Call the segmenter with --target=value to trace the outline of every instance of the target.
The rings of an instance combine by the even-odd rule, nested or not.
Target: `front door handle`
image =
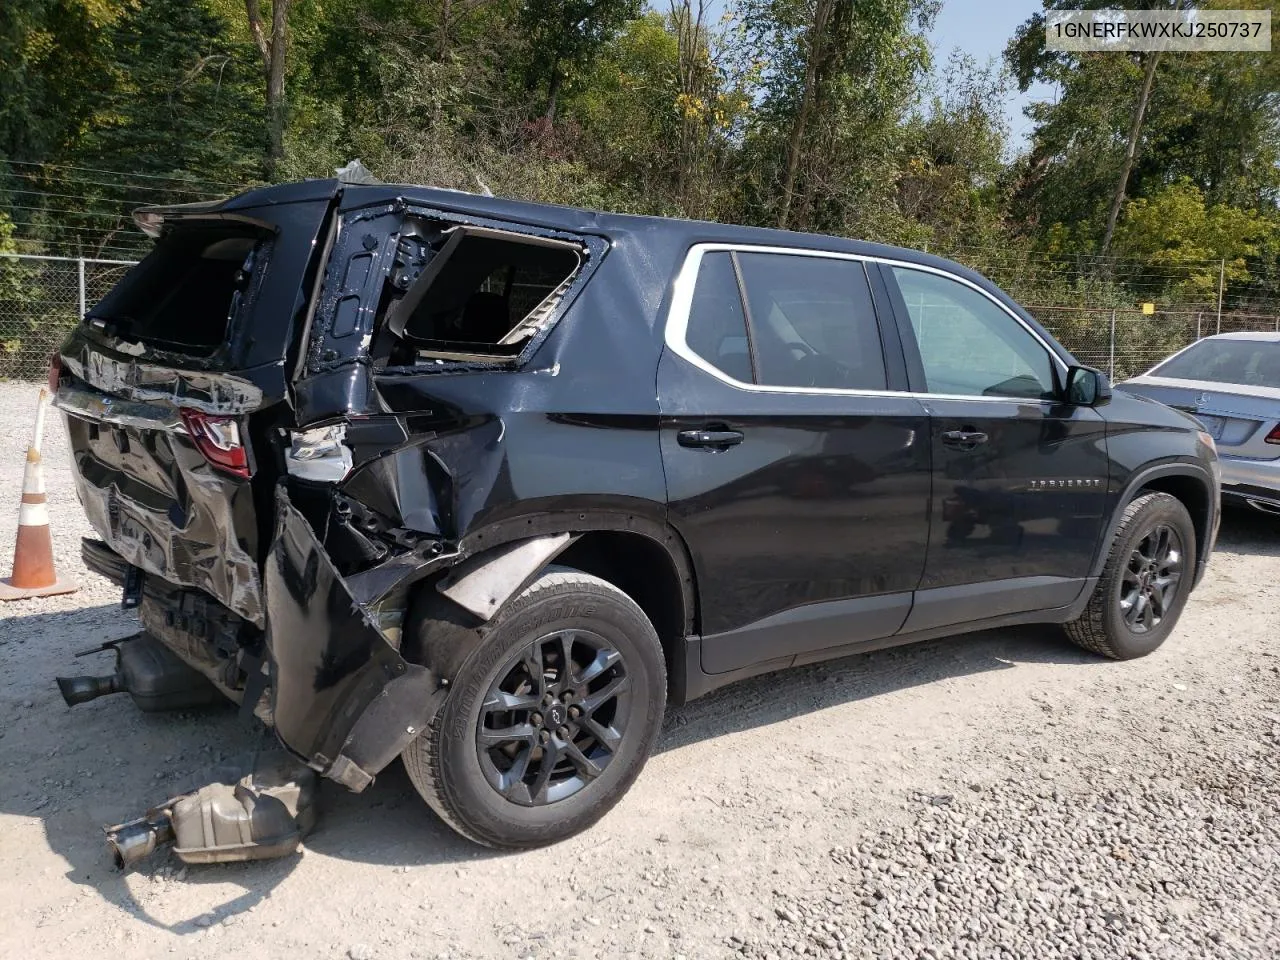
[[[742,442],[745,435],[740,431],[724,429],[681,430],[677,435],[679,445],[690,448],[700,448],[718,450],[726,450],[733,446]]]
[[[988,441],[988,435],[984,432],[968,430],[953,430],[944,432],[941,436],[943,443],[949,447],[962,450],[970,450]]]

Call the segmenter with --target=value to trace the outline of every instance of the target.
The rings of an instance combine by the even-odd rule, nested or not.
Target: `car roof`
[[[828,235],[669,217],[602,212],[581,208],[487,196],[453,189],[404,184],[354,184],[331,178],[296,182],[256,188],[223,200],[195,204],[147,207],[138,212],[158,214],[208,214],[330,198],[342,191],[344,209],[401,199],[427,207],[552,229],[601,234],[607,237],[631,236],[643,246],[703,243],[736,243],[844,253],[904,261],[943,269],[988,284],[979,274],[958,263],[918,250]]]

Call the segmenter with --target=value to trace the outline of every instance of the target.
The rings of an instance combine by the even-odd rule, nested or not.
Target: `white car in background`
[[[1225,333],[1203,339],[1178,352],[1144,374],[1118,385],[1120,389],[1156,400],[1195,416],[1216,441],[1222,472],[1222,495],[1224,504],[1241,504],[1280,516],[1280,332]]]

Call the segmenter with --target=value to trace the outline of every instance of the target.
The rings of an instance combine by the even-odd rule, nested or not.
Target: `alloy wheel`
[[[1134,633],[1144,634],[1158,627],[1175,601],[1183,572],[1183,546],[1180,536],[1172,526],[1162,523],[1156,525],[1142,537],[1135,546],[1124,568],[1119,596],[1120,609],[1124,622]]]
[[[482,703],[476,729],[476,744],[484,777],[497,792],[510,801],[525,806],[540,806],[569,798],[600,776],[615,756],[626,733],[631,682],[621,653],[598,633],[582,630],[562,630],[539,638],[511,657],[499,670]]]

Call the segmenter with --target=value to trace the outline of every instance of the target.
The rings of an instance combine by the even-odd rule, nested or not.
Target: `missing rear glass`
[[[392,285],[407,292],[386,311],[385,328],[395,339],[388,354],[388,365],[398,366],[427,361],[507,358],[517,356],[527,342],[549,319],[584,263],[584,248],[572,242],[479,227],[459,226],[435,234],[406,231],[401,238]]]
[[[227,341],[232,323],[264,258],[265,244],[260,229],[239,225],[199,223],[177,226],[165,232],[149,255],[89,313],[89,324],[113,336],[187,354],[207,356]]]

